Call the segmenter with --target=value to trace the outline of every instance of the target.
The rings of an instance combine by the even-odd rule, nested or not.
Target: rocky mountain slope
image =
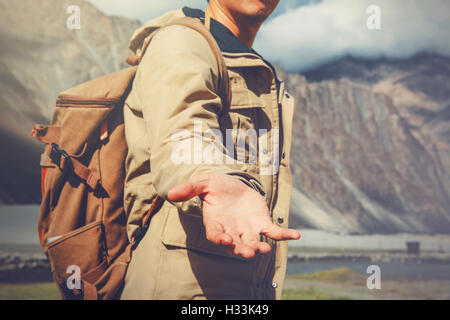
[[[368,232],[392,232],[401,231],[424,232],[450,232],[450,145],[450,125],[449,121],[450,101],[450,59],[430,54],[420,54],[409,59],[365,61],[348,57],[304,74],[284,74],[287,86],[296,98],[293,156],[294,183],[296,188],[293,198],[294,224],[337,231]]]
[[[422,54],[405,60],[364,60],[347,57],[303,74],[278,72],[297,101],[294,122],[292,164],[295,188],[292,199],[292,225],[296,227],[309,227],[335,231],[368,233],[375,232],[439,232],[450,233],[450,155],[449,151],[450,135],[449,111],[450,105],[450,59],[430,54]],[[140,25],[138,21],[104,15],[89,3],[79,0],[15,0],[0,0],[0,82],[1,88],[0,147],[2,151],[0,170],[0,204],[35,203],[39,202],[39,155],[43,147],[27,136],[34,122],[48,123],[57,93],[76,84],[125,66],[124,60],[128,53],[127,46],[130,35]],[[67,7],[74,4],[81,7],[81,30],[66,29]]]
[[[141,24],[137,21],[105,15],[89,3],[81,0],[47,0],[43,1],[29,0],[0,0],[0,83],[1,87],[0,106],[1,110],[0,125],[0,147],[2,151],[0,170],[1,181],[0,188],[0,203],[23,203],[38,202],[40,197],[39,176],[39,154],[43,146],[29,138],[29,133],[34,123],[48,123],[58,93],[77,84],[118,69],[125,66],[125,59],[128,54],[128,41],[133,31]],[[66,12],[69,5],[78,5],[81,10],[81,29],[69,30],[66,26],[66,22],[70,15]]]

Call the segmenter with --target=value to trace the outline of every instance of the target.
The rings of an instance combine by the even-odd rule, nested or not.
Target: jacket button
[[[285,159],[285,152],[282,153],[282,158]]]
[[[263,152],[266,156],[268,154],[268,150],[266,149],[264,149]]]
[[[277,220],[279,224],[282,224],[284,221],[285,220],[281,217],[277,217],[279,218]]]
[[[290,97],[286,92],[285,96],[288,100]]]
[[[273,284],[272,282],[272,287],[275,288],[279,287],[278,286],[278,285],[275,281]]]

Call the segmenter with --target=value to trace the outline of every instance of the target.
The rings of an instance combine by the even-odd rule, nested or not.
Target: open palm
[[[299,239],[300,235],[296,230],[278,227],[272,222],[265,199],[257,192],[233,176],[222,174],[201,174],[196,176],[190,181],[174,187],[169,193],[169,200],[177,202],[188,200],[198,195],[202,200],[203,221],[206,231],[206,238],[215,244],[227,246],[234,254],[247,258],[253,258],[256,252],[265,253],[270,252],[271,247],[268,243],[260,241],[260,233],[275,240],[291,240]]]

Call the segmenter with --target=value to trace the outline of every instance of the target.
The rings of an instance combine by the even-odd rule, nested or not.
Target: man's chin
[[[263,22],[267,19],[270,14],[263,9],[262,9],[257,12],[254,13],[244,14],[241,15],[245,22],[246,21],[259,22]]]

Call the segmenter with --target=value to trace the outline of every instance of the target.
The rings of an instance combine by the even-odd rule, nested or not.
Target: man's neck
[[[240,21],[235,18],[215,1],[209,4],[206,9],[206,12],[208,12],[212,18],[219,22],[229,29],[238,39],[250,49],[252,49],[253,43],[255,39],[257,33],[262,23],[263,22],[258,22]]]

